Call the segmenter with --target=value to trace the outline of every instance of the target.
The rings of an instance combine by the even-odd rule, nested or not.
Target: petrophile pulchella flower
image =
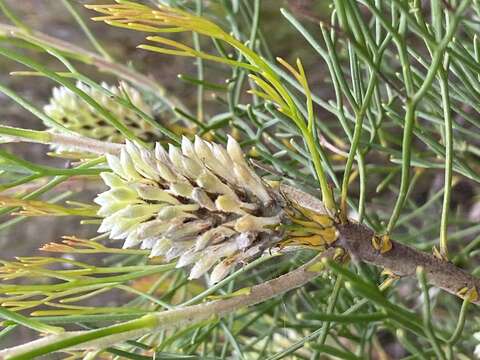
[[[296,245],[322,247],[330,245],[336,240],[337,232],[330,217],[297,205],[277,187],[273,187],[264,182],[247,163],[239,144],[229,136],[226,148],[218,144],[205,141],[197,136],[193,142],[183,136],[181,147],[170,145],[166,151],[158,142],[154,150],[148,150],[128,141],[118,156],[107,154],[107,162],[112,171],[100,174],[110,189],[97,197],[95,201],[100,205],[99,215],[104,218],[98,232],[109,232],[111,238],[124,240],[124,248],[136,246],[151,250],[151,256],[163,256],[168,260],[178,258],[177,267],[192,265],[189,278],[197,278],[212,268],[211,281],[216,282],[225,277],[232,268],[262,254],[266,249],[276,246]]]
[[[54,87],[50,102],[44,108],[45,113],[65,127],[82,135],[100,140],[119,143],[123,142],[123,137],[121,133],[101,117],[93,107],[85,102],[76,94],[70,90],[64,87]],[[81,82],[77,82],[76,87],[85,92],[96,101],[111,113],[124,124],[139,138],[143,140],[149,140],[161,137],[160,133],[149,124],[138,114],[133,110],[119,104],[116,99],[101,91],[85,84]],[[134,88],[124,83],[120,86],[111,86],[103,82],[101,86],[115,95],[124,98],[141,111],[151,117],[153,116],[152,107],[144,101],[141,94]]]

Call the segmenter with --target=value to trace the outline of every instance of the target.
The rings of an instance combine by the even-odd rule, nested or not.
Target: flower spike
[[[65,87],[55,87],[52,92],[52,96],[49,103],[43,108],[46,114],[67,128],[85,136],[95,139],[106,141],[119,143],[123,142],[123,136],[119,131],[109,124],[104,121],[90,105],[85,102],[77,95]],[[125,107],[118,104],[118,102],[101,91],[78,81],[76,85],[78,89],[82,90],[101,104],[106,109],[133,131],[138,138],[147,141],[153,138],[161,138],[161,133],[155,129],[131,109]],[[130,102],[134,106],[149,116],[153,118],[153,111],[150,105],[144,101],[141,94],[134,88],[124,83],[120,86],[111,86],[105,83],[101,83],[102,87],[117,96],[123,97]]]
[[[283,192],[266,184],[253,170],[246,161],[240,146],[234,138],[229,137],[227,147],[206,141],[197,136],[193,142],[184,136],[180,148],[170,144],[167,151],[158,142],[154,151],[145,149],[132,142],[127,142],[118,156],[110,155],[106,159],[113,173],[102,173],[102,180],[111,188],[97,197],[95,201],[100,207],[98,214],[104,218],[98,232],[109,232],[110,238],[124,240],[124,249],[140,245],[142,249],[150,249],[150,256],[164,256],[167,261],[178,257],[177,267],[193,265],[189,278],[197,278],[212,269],[210,281],[214,283],[219,281],[240,262],[246,262],[271,247],[300,246],[326,247],[336,241],[337,233],[328,215],[320,214],[287,201]],[[306,226],[300,230],[300,224]]]

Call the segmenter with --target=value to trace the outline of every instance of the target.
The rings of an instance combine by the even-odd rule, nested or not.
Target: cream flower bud
[[[98,200],[97,203],[103,206],[101,208],[98,212],[98,215],[104,217],[108,217],[108,216],[113,214],[124,208],[124,207],[128,205],[128,203],[124,202],[116,202],[110,199],[109,200],[104,202],[106,203],[102,205]]]
[[[106,154],[106,157],[107,163],[111,170],[122,178],[126,180],[127,179],[127,175],[124,171],[122,166],[120,162],[120,158],[111,154]]]
[[[183,154],[187,157],[197,162],[197,163],[201,163],[201,162],[196,153],[195,150],[193,143],[185,136],[182,137],[181,149]]]
[[[164,237],[157,239],[153,247],[152,248],[151,255],[152,257],[165,255],[170,248],[171,248],[172,242],[172,241]]]
[[[173,225],[169,223],[162,220],[152,220],[141,224],[136,230],[137,237],[141,239],[145,239],[153,237],[160,233],[166,232]]]
[[[136,246],[140,243],[142,242],[142,240],[138,235],[136,232],[136,229],[138,226],[133,229],[133,230],[129,232],[124,242],[123,247],[125,249],[127,249]]]
[[[98,232],[109,232],[111,238],[124,240],[124,248],[140,245],[143,249],[151,249],[150,256],[164,256],[166,260],[178,258],[177,267],[193,265],[189,278],[198,278],[214,267],[210,281],[217,282],[227,275],[238,263],[247,261],[284,238],[284,225],[289,225],[295,220],[291,218],[292,213],[305,214],[285,207],[288,203],[278,189],[272,189],[259,178],[245,160],[240,146],[233,138],[229,138],[227,149],[218,144],[208,142],[197,137],[193,143],[184,137],[180,148],[170,144],[168,152],[157,143],[154,151],[147,150],[132,142],[127,142],[118,156],[107,155],[107,161],[113,173],[104,173],[100,176],[110,188],[94,200],[100,207],[98,214],[104,218]],[[326,236],[332,237],[336,234],[323,227],[332,223],[325,221],[320,223],[312,239],[318,242]],[[302,233],[302,244],[307,241],[309,233]],[[328,245],[333,242],[330,238],[323,241]]]
[[[108,173],[104,172],[106,173],[101,173],[100,175],[102,179],[105,183],[108,186],[112,188],[113,187],[120,187],[125,185],[126,183],[125,181],[120,178],[120,177],[113,173]]]
[[[187,266],[193,263],[199,259],[201,255],[202,254],[196,251],[193,248],[188,250],[185,253],[180,256],[177,262],[176,267],[179,268]]]
[[[207,209],[213,212],[216,208],[214,203],[206,192],[199,188],[194,188],[192,192],[192,194],[191,198],[196,202],[202,207]]]
[[[177,180],[177,176],[176,176],[168,165],[164,164],[162,164],[157,161],[156,168],[159,174],[162,179],[169,182],[173,182]]]
[[[272,200],[260,178],[258,177],[248,165],[245,160],[241,149],[237,141],[233,137],[229,136],[227,144],[227,150],[228,154],[233,161],[234,167],[234,171],[240,183],[244,184],[244,188],[253,192],[264,204],[268,204]]]
[[[221,195],[216,199],[215,204],[216,209],[225,212],[229,212],[236,213],[241,215],[245,215],[245,211],[241,209],[240,205],[242,204],[236,199],[228,195]]]
[[[154,180],[158,180],[159,176],[155,169],[155,168],[151,166],[155,163],[152,155],[148,152],[140,152],[138,148],[130,141],[126,140],[126,148],[135,169],[139,174],[148,179]]]
[[[216,265],[213,269],[211,273],[210,280],[210,284],[214,284],[218,282],[228,275],[228,274],[237,264],[255,256],[262,251],[259,245],[252,246],[244,251],[236,253],[236,254],[223,260]]]
[[[206,231],[201,236],[197,237],[194,250],[199,251],[203,249],[210,244],[215,244],[220,242],[227,238],[229,238],[237,234],[234,230],[226,226],[219,226]]]
[[[188,198],[192,198],[193,187],[190,183],[186,182],[175,182],[177,183],[172,183],[168,191],[177,196],[185,197]]]
[[[192,269],[190,273],[189,279],[194,279],[199,277],[209,270],[219,259],[231,256],[232,255],[239,250],[237,245],[234,241],[230,240],[220,244],[212,246],[204,250],[203,255],[195,264]]]
[[[138,194],[141,198],[146,200],[157,201],[174,205],[180,204],[179,200],[173,196],[169,194],[164,190],[150,184],[144,184],[140,183],[135,185]]]
[[[120,166],[122,167],[123,173],[126,177],[126,180],[141,180],[142,178],[135,168],[135,167],[129,152],[128,152],[127,148],[122,148],[121,152],[120,153]]]
[[[225,278],[234,266],[238,263],[238,259],[240,256],[240,254],[236,254],[236,255],[225,259],[221,261],[215,266],[214,267],[211,273],[210,282],[212,284],[214,284]]]
[[[197,211],[200,207],[196,204],[189,204],[187,205],[166,206],[159,211],[157,217],[163,220],[170,220],[176,218],[196,218],[198,217],[191,212]]]
[[[195,151],[198,157],[203,163],[205,166],[232,185],[237,183],[235,178],[231,172],[232,161],[229,156],[223,153],[219,156],[219,150],[215,151],[215,147],[209,143],[196,136],[194,145]]]
[[[235,230],[241,233],[246,232],[252,232],[269,231],[265,228],[272,225],[279,224],[280,220],[278,216],[272,217],[257,217],[247,214],[242,217],[236,221],[235,226]]]

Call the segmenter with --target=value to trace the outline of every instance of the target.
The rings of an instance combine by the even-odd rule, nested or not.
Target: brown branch
[[[388,270],[398,276],[416,276],[417,267],[423,267],[429,283],[450,293],[462,297],[468,296],[471,302],[480,305],[480,300],[478,294],[480,290],[480,280],[472,275],[449,262],[397,242],[391,241],[392,246],[390,250],[382,253],[372,245],[372,238],[376,235],[373,231],[364,225],[352,222],[336,225],[340,238],[332,245],[346,250],[354,260],[363,261]],[[323,203],[318,199],[295,188],[285,185],[281,185],[281,190],[283,194],[296,203],[318,213],[327,213]]]
[[[464,291],[468,289],[473,296],[470,298],[470,302],[480,305],[480,298],[476,295],[480,290],[480,279],[475,277],[462,269],[447,261],[438,258],[434,256],[405,245],[392,241],[392,247],[389,251],[382,253],[374,248],[371,241],[375,233],[365,226],[355,223],[341,224],[338,228],[340,235],[339,240],[334,244],[339,245],[348,251],[353,258],[362,261],[387,269],[396,275],[401,277],[408,276],[415,276],[418,267],[423,267],[429,283],[434,286],[442,289],[454,295],[463,297],[468,295]],[[459,293],[463,288],[464,292]]]
[[[69,349],[101,349],[126,340],[139,337],[156,330],[177,328],[208,319],[214,316],[223,316],[243,308],[260,303],[291,290],[304,285],[319,275],[322,271],[321,260],[326,257],[332,258],[335,253],[335,248],[330,248],[307,263],[291,272],[269,281],[252,287],[247,294],[235,296],[231,298],[150,314],[138,319],[123,323],[124,329],[120,332],[115,332],[102,331],[110,328],[114,329],[117,325],[97,330],[68,332],[57,335],[52,335],[18,346],[0,351],[0,358],[7,358],[27,355],[32,352],[42,354],[56,350],[64,350],[67,339]],[[458,296],[461,288],[480,289],[480,280],[452,264],[425,253],[395,242],[390,250],[382,254],[373,247],[371,241],[375,233],[365,226],[355,223],[349,223],[337,226],[340,234],[339,240],[334,244],[347,250],[352,258],[370,263],[377,266],[389,269],[398,276],[413,276],[419,266],[423,267],[428,277],[429,283],[448,292]],[[99,330],[104,334],[97,337],[84,337],[89,334],[97,334]],[[480,304],[480,300],[476,298],[469,298],[472,303]],[[141,324],[141,328],[129,327],[137,322]],[[311,198],[305,201],[310,202]]]

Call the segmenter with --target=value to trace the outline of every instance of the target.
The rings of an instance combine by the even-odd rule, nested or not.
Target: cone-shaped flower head
[[[193,265],[189,278],[197,278],[212,268],[211,281],[218,282],[239,262],[245,262],[282,240],[288,243],[305,244],[307,238],[317,243],[308,245],[328,245],[336,239],[336,232],[329,217],[326,217],[328,224],[312,225],[310,220],[307,233],[297,227],[306,225],[294,223],[305,217],[308,210],[299,211],[293,208],[278,189],[269,188],[247,164],[239,144],[230,136],[226,147],[205,141],[198,137],[192,142],[184,136],[181,148],[171,145],[166,151],[158,142],[154,151],[144,149],[129,141],[118,156],[107,154],[107,162],[114,173],[102,173],[101,177],[111,189],[97,196],[95,202],[100,205],[99,215],[105,217],[98,232],[110,232],[110,238],[124,240],[124,247],[129,248],[140,244],[142,248],[151,249],[151,256],[164,256],[167,260],[178,258],[177,267]],[[317,226],[318,234],[311,232]],[[286,232],[290,227],[294,232]],[[297,243],[291,239],[301,239]]]
[[[117,129],[105,121],[92,106],[88,104],[72,91],[64,87],[54,87],[50,102],[43,108],[46,114],[67,128],[85,136],[100,140],[119,143],[123,142],[123,136]],[[149,124],[139,115],[134,111],[118,103],[114,98],[99,90],[89,86],[81,82],[77,82],[76,87],[85,92],[129,128],[130,128],[137,137],[143,140],[149,140],[153,138],[159,138],[161,134]],[[152,116],[153,112],[151,106],[146,103],[138,91],[124,82],[121,87],[111,86],[105,83],[101,83],[102,87],[119,97],[123,97],[147,115]]]

